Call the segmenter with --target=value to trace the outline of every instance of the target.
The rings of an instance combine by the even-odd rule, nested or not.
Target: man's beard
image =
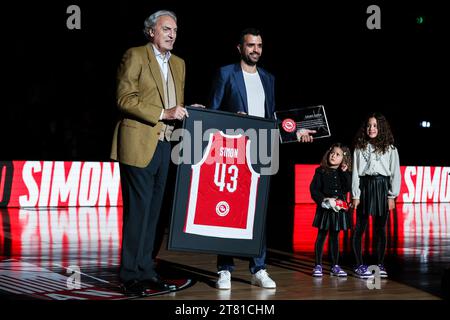
[[[258,60],[256,61],[251,60],[250,58],[244,55],[241,56],[241,57],[244,62],[248,65],[250,66],[254,66],[258,63],[259,59],[260,56],[258,54]]]

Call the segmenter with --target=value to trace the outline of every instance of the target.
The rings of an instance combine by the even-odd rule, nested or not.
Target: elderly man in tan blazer
[[[185,62],[171,53],[177,34],[177,18],[173,12],[164,10],[153,13],[146,19],[144,32],[150,41],[147,45],[129,49],[124,55],[118,72],[117,99],[120,116],[115,129],[112,146],[111,158],[120,162],[121,181],[123,198],[123,221],[121,265],[119,274],[125,294],[146,296],[153,290],[174,290],[156,274],[152,253],[155,242],[155,235],[165,188],[170,158],[170,138],[174,122],[189,115],[184,107]]]

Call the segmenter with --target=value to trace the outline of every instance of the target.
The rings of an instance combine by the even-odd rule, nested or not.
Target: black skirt
[[[357,209],[357,214],[361,215],[384,216],[389,214],[388,203],[389,177],[380,175],[374,176],[360,176],[360,188],[361,192],[360,199],[360,203]]]
[[[351,217],[351,213],[344,210],[340,210],[339,212],[336,212],[331,209],[327,209],[317,206],[316,213],[313,222],[313,227],[319,228],[321,230],[330,230],[335,231],[346,230],[351,229],[351,225],[352,221]]]

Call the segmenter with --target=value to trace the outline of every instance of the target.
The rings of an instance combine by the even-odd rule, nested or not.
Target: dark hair
[[[242,30],[240,34],[240,38],[239,42],[240,46],[243,46],[244,42],[244,39],[246,35],[261,36],[261,31],[255,28],[247,28],[243,30]]]
[[[371,112],[365,119],[357,133],[354,140],[354,149],[365,149],[369,142],[375,147],[375,151],[379,153],[386,153],[390,147],[394,145],[394,138],[389,124],[385,116],[380,113],[376,112]],[[368,122],[370,118],[375,118],[377,122],[377,126],[378,132],[377,136],[373,139],[369,138],[367,134],[367,128]]]
[[[334,143],[326,152],[322,158],[320,165],[321,169],[327,170],[330,168],[329,161],[328,162],[330,152],[335,148],[340,148],[343,152],[343,159],[342,164],[346,164],[348,168],[347,170],[350,171],[352,170],[352,159],[350,149],[346,146],[340,143]]]

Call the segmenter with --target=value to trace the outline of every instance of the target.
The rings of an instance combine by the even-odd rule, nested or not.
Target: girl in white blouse
[[[356,276],[362,278],[372,277],[372,273],[367,270],[367,266],[363,263],[361,242],[371,214],[374,230],[374,237],[377,241],[377,263],[380,270],[380,276],[386,278],[387,274],[384,264],[384,258],[386,246],[386,225],[390,210],[395,209],[395,198],[399,195],[401,178],[398,152],[394,145],[394,139],[389,124],[384,116],[378,113],[372,113],[366,119],[355,138],[355,148],[353,158],[352,189],[352,203],[357,213],[353,239],[353,248],[357,265],[355,272]]]

